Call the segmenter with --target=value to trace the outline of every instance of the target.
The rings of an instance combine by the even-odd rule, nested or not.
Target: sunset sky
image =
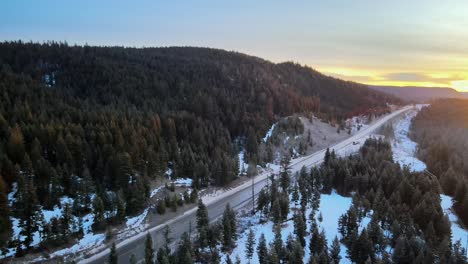
[[[65,41],[71,44],[142,46],[201,46],[233,50],[261,57],[275,62],[292,61],[308,65],[326,74],[348,80],[379,85],[445,86],[468,92],[468,1],[405,1],[401,0],[385,1],[366,0],[288,1],[250,1],[246,0],[228,1],[203,0],[195,1],[93,1],[89,0],[75,1],[32,1],[2,1],[0,12],[0,40]]]

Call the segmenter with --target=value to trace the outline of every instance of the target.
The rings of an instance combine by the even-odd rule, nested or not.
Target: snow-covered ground
[[[452,239],[453,243],[454,243],[459,240],[461,241],[463,247],[465,248],[467,247],[468,231],[462,228],[460,225],[458,220],[458,216],[452,211],[453,201],[451,197],[446,195],[440,194],[441,200],[441,206],[443,210],[448,216],[451,223],[452,237]]]
[[[176,185],[174,186],[185,187],[191,187],[192,185],[192,179],[188,178],[179,178],[175,180],[172,182]]]
[[[238,155],[239,165],[239,170],[238,175],[241,175],[246,173],[248,166],[248,165],[245,161],[244,154],[245,156],[244,150],[241,150]]]
[[[61,249],[50,254],[51,257],[69,254],[74,254],[83,250],[92,248],[97,245],[101,245],[105,238],[104,234],[94,234],[92,230],[92,226],[94,222],[94,215],[90,213],[81,218],[83,230],[83,237],[78,242],[78,243],[68,248]],[[60,218],[63,214],[66,204],[72,207],[74,200],[71,198],[65,196],[60,199],[60,206],[57,205],[51,210],[42,209],[41,212],[44,219],[44,223],[50,223],[53,218]],[[23,240],[26,238],[21,233],[22,229],[19,219],[11,217],[13,232],[13,239]],[[38,231],[33,233],[33,240],[30,246],[38,246],[42,240],[40,234],[44,228],[41,226]],[[15,183],[13,190],[8,196],[11,205],[15,200],[15,194],[17,189]],[[14,256],[16,252],[16,248],[10,248],[8,253],[4,255],[0,255],[0,259],[6,257]],[[74,215],[74,222],[79,223],[79,218]],[[73,231],[77,231],[78,226],[74,227],[70,227]],[[42,258],[38,258],[37,261],[43,260]]]
[[[416,109],[411,110],[404,115],[404,117],[397,122],[394,127],[394,139],[392,143],[393,158],[395,162],[397,162],[402,166],[408,166],[410,170],[417,172],[426,170],[426,165],[421,161],[415,157],[415,153],[417,149],[417,144],[408,137],[409,129],[410,131],[411,122],[423,105],[418,105]]]
[[[272,126],[267,132],[264,138],[263,137],[263,142],[267,142],[267,141],[272,135],[274,129],[276,125],[276,123],[272,125]]]
[[[341,237],[338,231],[338,223],[339,217],[347,212],[352,202],[352,198],[348,197],[344,197],[334,192],[331,194],[321,194],[319,211],[316,214],[316,218],[320,212],[323,218],[322,222],[317,222],[319,229],[325,231],[327,242],[330,247],[335,236]],[[268,246],[273,241],[275,236],[274,231],[274,225],[272,221],[268,221],[264,223],[260,223],[260,215],[259,213],[254,216],[247,216],[239,218],[239,226],[246,228],[240,233],[236,242],[236,246],[229,255],[234,260],[238,255],[242,263],[249,263],[245,251],[247,239],[250,228],[254,231],[256,242],[255,249],[258,244],[260,236],[264,234]],[[281,225],[281,236],[284,244],[290,234],[294,237],[294,225],[293,220],[289,220]],[[307,263],[310,257],[309,249],[311,221],[307,219],[307,230],[308,234],[306,238],[306,245],[304,248],[304,263]],[[346,247],[342,244],[340,254],[342,258],[340,263],[352,263],[346,256]],[[360,224],[360,230],[368,225],[370,217],[364,217]],[[258,257],[256,251],[250,263],[258,263]],[[293,218],[293,212],[291,209],[288,219]],[[306,216],[310,215],[311,209],[306,210]],[[295,206],[292,201],[289,207],[294,208]],[[225,255],[223,255],[222,260],[225,261]]]

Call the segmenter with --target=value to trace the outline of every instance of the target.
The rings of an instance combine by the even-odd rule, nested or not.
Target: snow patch
[[[276,127],[276,123],[272,125],[272,126],[267,132],[264,138],[263,137],[263,142],[267,142],[267,140],[271,137],[275,127]]]
[[[352,198],[341,196],[334,191],[330,194],[321,194],[320,207],[316,215],[318,216],[319,212],[322,214],[323,222],[317,222],[319,230],[325,230],[327,241],[330,247],[335,236],[340,237],[338,230],[338,221],[340,216],[344,214],[348,210],[352,203]],[[240,233],[235,245],[237,245],[229,255],[233,261],[238,255],[242,263],[249,263],[245,251],[249,231],[251,228],[255,235],[256,247],[258,244],[260,236],[264,234],[268,246],[274,239],[274,223],[270,221],[260,224],[260,214],[255,214],[257,215],[242,217],[239,220],[239,226],[250,227]],[[281,236],[284,244],[290,234],[294,236],[294,224],[292,219],[281,224]],[[310,257],[309,247],[310,237],[309,233],[306,238],[306,245],[304,248],[304,263],[307,263]],[[346,257],[346,248],[342,244],[340,254],[342,258],[340,263],[351,263]],[[250,263],[257,263],[259,262],[256,250]],[[307,231],[309,231],[311,226],[311,221],[307,220]],[[306,210],[306,216],[309,215],[312,209],[310,208]],[[290,208],[295,208],[294,202],[290,201]],[[291,209],[288,219],[292,217],[293,213]],[[361,225],[366,225],[367,221],[362,221]],[[223,255],[221,260],[225,260],[225,255]]]
[[[146,208],[140,215],[133,217],[127,218],[126,224],[127,228],[135,228],[141,226],[146,217],[148,213],[148,208]]]
[[[177,186],[191,187],[192,185],[192,179],[188,178],[179,178],[172,182]]]
[[[452,238],[452,242],[454,243],[458,241],[459,240],[461,241],[462,247],[466,248],[467,247],[467,243],[468,231],[464,229],[460,226],[458,216],[454,213],[452,208],[453,204],[453,201],[451,197],[446,195],[441,194],[440,196],[441,200],[441,206],[443,210],[448,216],[451,224]]]
[[[242,175],[246,173],[248,166],[248,165],[245,161],[245,154],[244,150],[241,150],[238,155],[239,163],[239,170],[238,175]]]

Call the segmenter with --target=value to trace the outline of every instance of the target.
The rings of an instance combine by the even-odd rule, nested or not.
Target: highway
[[[151,233],[156,249],[163,244],[163,234],[164,226],[169,225],[171,229],[173,238],[179,238],[183,232],[188,232],[191,226],[193,231],[195,229],[196,217],[195,218],[196,208],[193,208],[174,218],[161,225],[156,226],[120,242],[116,245],[119,258],[119,263],[129,263],[130,256],[134,254],[138,260],[142,261],[144,257],[144,243],[147,232]],[[221,216],[227,203],[229,203],[235,209],[239,209],[243,207],[248,203],[252,203],[252,188],[251,181],[247,181],[242,184],[234,188],[227,190],[216,197],[209,197],[203,200],[207,207],[209,215],[210,221],[214,222]],[[407,111],[413,107],[407,106],[373,121],[371,124],[350,137],[330,147],[336,151],[344,150],[355,142],[363,143],[366,138],[391,119]],[[304,166],[309,168],[322,162],[326,150],[324,149],[307,156],[291,160],[290,169],[293,174],[298,171]],[[98,264],[108,262],[109,248],[100,252],[78,262],[88,264]],[[254,178],[254,191],[256,195],[267,183],[268,176],[278,171],[268,171],[259,175]]]

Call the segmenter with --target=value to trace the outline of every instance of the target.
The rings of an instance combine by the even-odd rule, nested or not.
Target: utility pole
[[[254,177],[252,174],[251,178],[252,176],[252,215],[256,214],[255,213],[255,199],[254,194],[255,196],[254,191]]]

